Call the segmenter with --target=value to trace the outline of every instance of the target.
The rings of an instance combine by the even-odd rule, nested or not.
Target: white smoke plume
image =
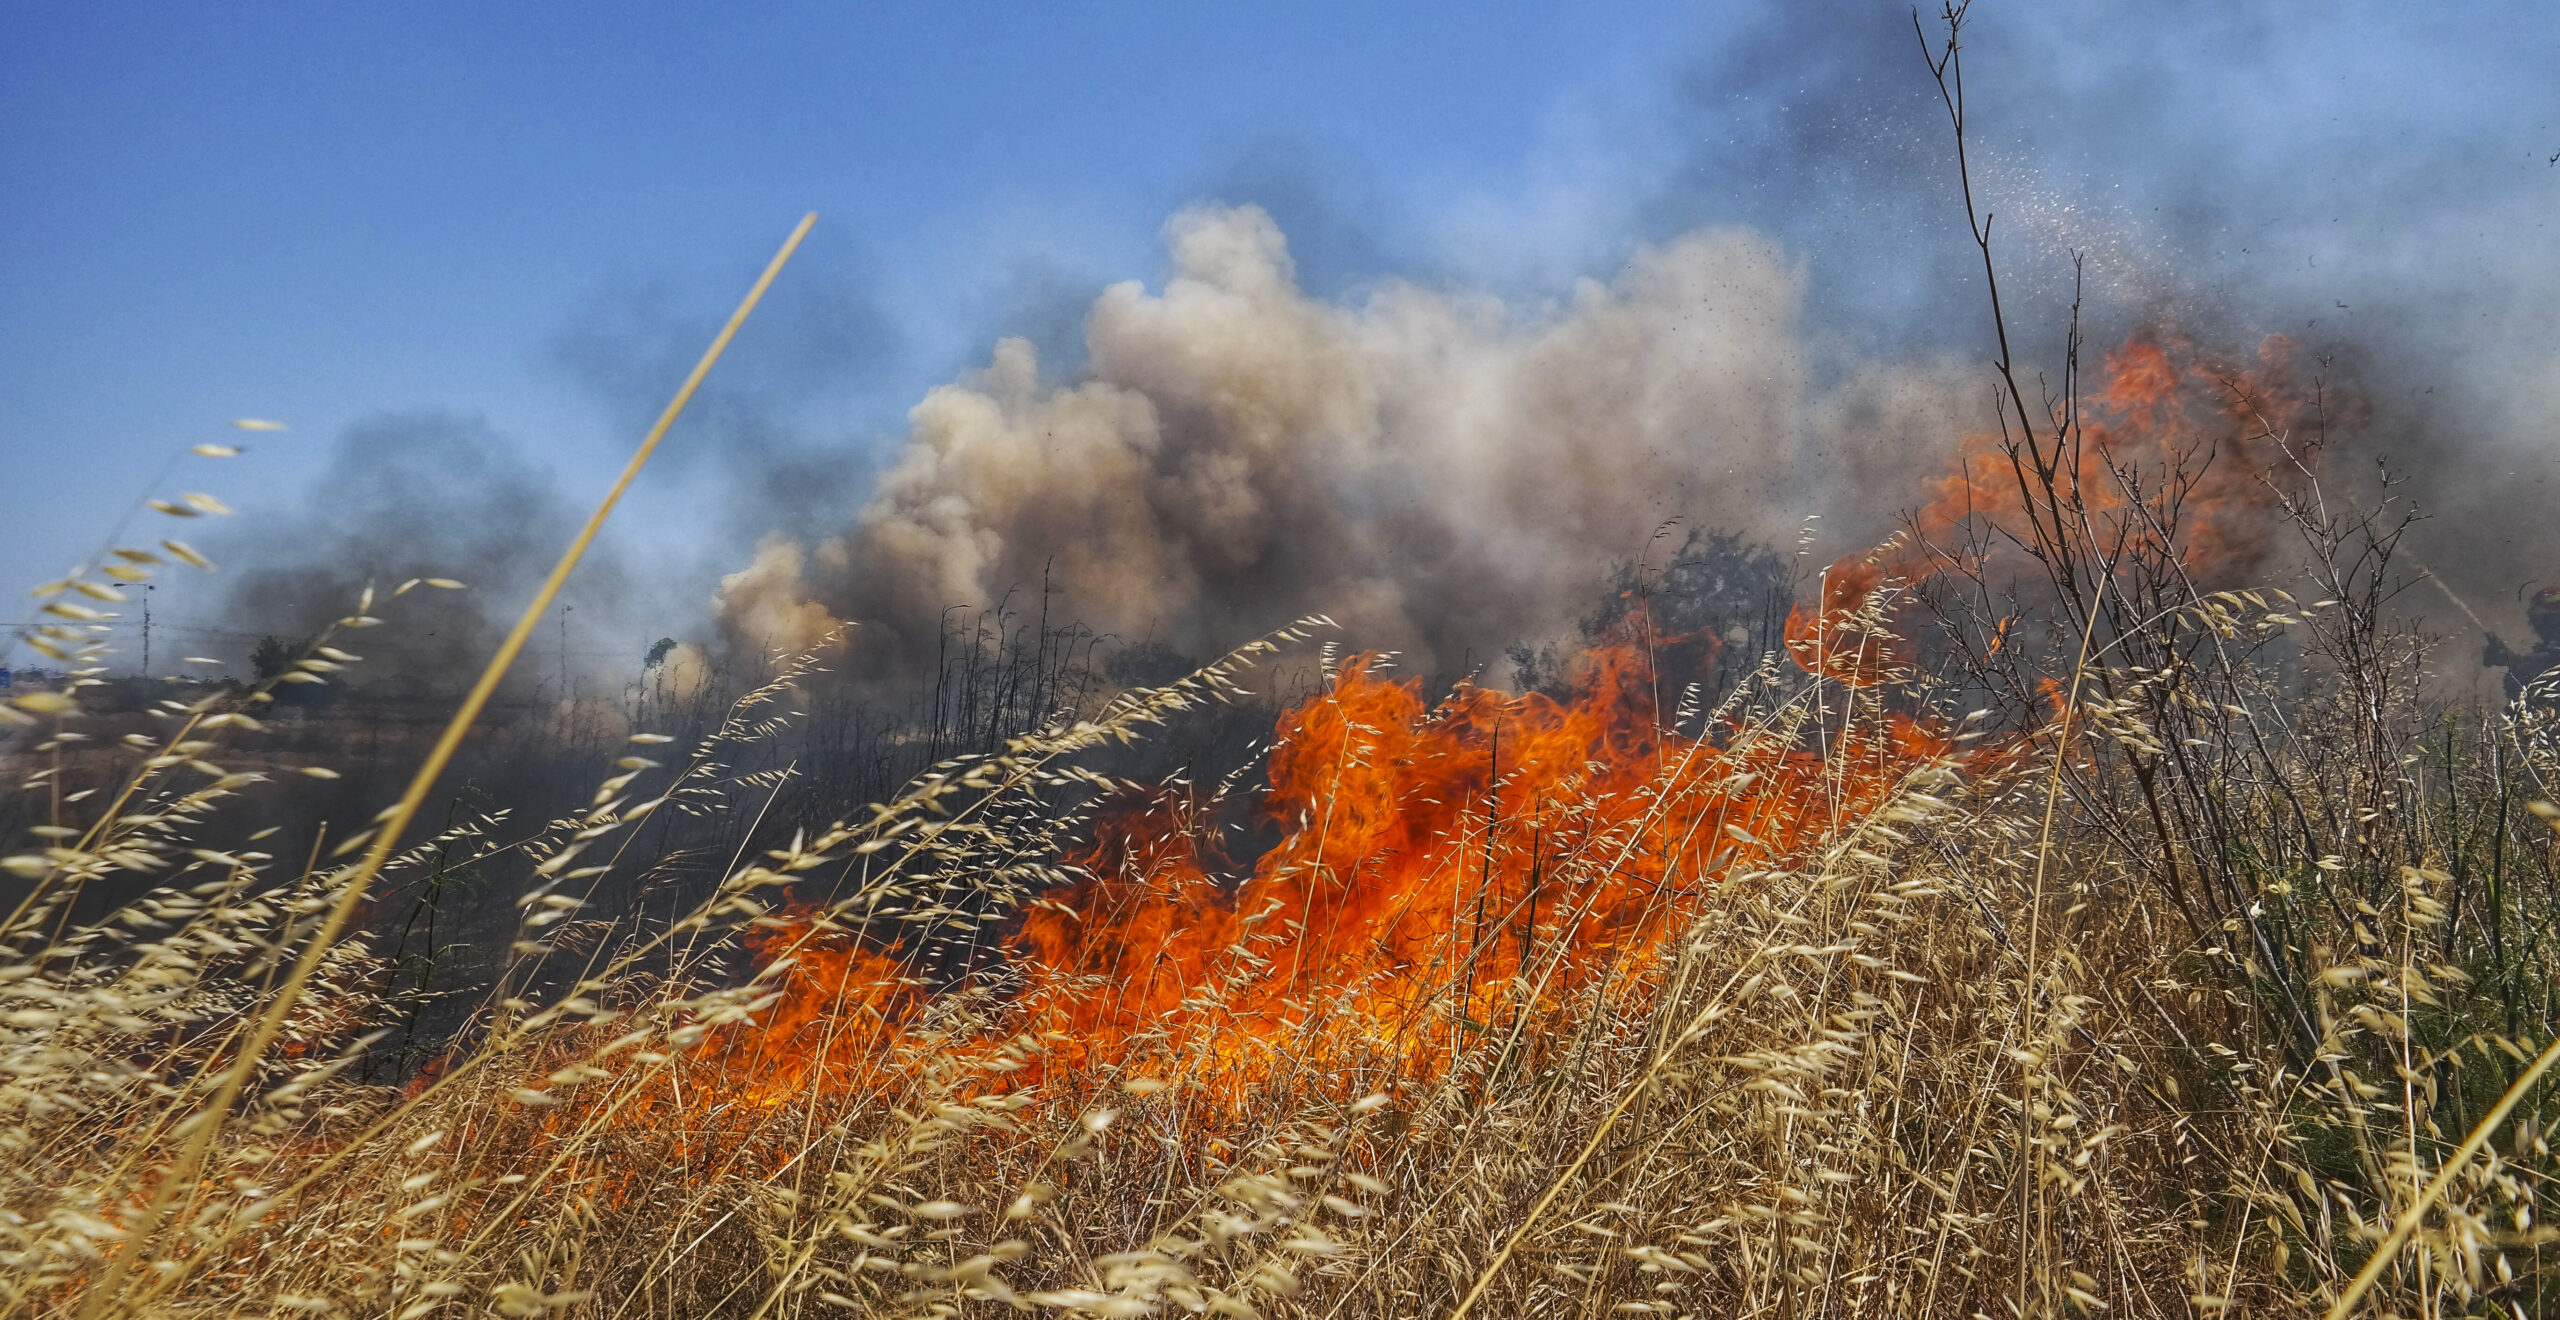
[[[1310,297],[1297,286],[1283,234],[1258,207],[1186,209],[1165,228],[1174,271],[1158,294],[1130,281],[1106,289],[1087,316],[1088,366],[1074,382],[1046,383],[1029,342],[1002,340],[989,365],[931,393],[911,411],[907,442],[846,530],[809,547],[769,538],[748,568],[724,580],[718,610],[732,642],[757,648],[804,645],[835,622],[855,624],[850,672],[885,682],[932,654],[945,609],[1035,600],[1046,584],[1052,616],[1202,656],[1313,611],[1336,617],[1352,645],[1400,649],[1417,668],[1487,660],[1509,643],[1557,636],[1588,610],[1609,566],[1636,557],[1665,518],[1785,541],[1806,514],[1825,514],[1829,554],[1881,533],[1967,426],[1987,422],[1979,378],[1948,362],[1825,369],[1802,321],[1804,275],[1771,241],[1742,230],[1701,231],[1640,252],[1615,276],[1538,307],[1392,281],[1345,305]]]

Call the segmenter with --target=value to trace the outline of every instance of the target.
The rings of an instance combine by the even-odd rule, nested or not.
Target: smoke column
[[[2295,341],[2297,368],[2348,392],[2365,418],[2324,474],[2334,492],[2371,500],[2385,464],[2397,499],[2423,515],[2406,547],[2511,639],[2521,630],[2520,586],[2560,580],[2560,433],[2560,249],[2551,239],[2560,204],[2560,34],[2542,5],[2498,2],[2453,7],[2259,0],[2112,5],[2063,0],[2054,4],[1973,6],[1964,61],[1975,196],[1991,212],[2010,325],[2027,381],[2059,381],[2063,332],[2076,294],[2093,348],[2111,347],[2145,326],[2168,330],[2235,360],[2270,332]],[[1783,242],[1806,265],[1810,318],[1870,354],[1893,358],[1922,346],[1957,347],[1979,368],[1992,354],[1979,258],[1964,230],[1946,114],[1925,69],[1906,5],[1753,5],[1718,30],[1685,77],[1674,121],[1685,147],[1631,212],[1635,231],[1663,235],[1706,223],[1743,224]],[[2479,630],[2428,589],[2402,598],[2454,639],[2439,664],[2462,680]]]
[[[1056,593],[1055,609],[1100,631],[1201,656],[1313,611],[1333,615],[1357,645],[1400,649],[1425,668],[1561,632],[1588,606],[1609,565],[1636,557],[1659,522],[1678,515],[1767,538],[1787,537],[1805,513],[1839,515],[1855,534],[1882,534],[1896,489],[1907,491],[1977,399],[1960,368],[1926,360],[1817,378],[1803,342],[1804,273],[1767,239],[1739,230],[1706,230],[1638,251],[1612,279],[1580,281],[1563,300],[1532,306],[1390,281],[1347,303],[1313,299],[1296,285],[1284,235],[1258,207],[1201,206],[1176,215],[1164,231],[1173,273],[1160,290],[1114,284],[1093,303],[1086,322],[1087,366],[1075,380],[1048,380],[1027,341],[1001,341],[988,364],[916,404],[902,450],[847,530],[809,545],[773,538],[720,589],[720,620],[733,641],[764,647],[804,646],[833,621],[856,623],[854,673],[895,675],[931,655],[943,611]]]

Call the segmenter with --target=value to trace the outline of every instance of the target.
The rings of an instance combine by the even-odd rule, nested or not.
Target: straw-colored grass
[[[2542,1305],[2548,1094],[2531,1080],[2489,1112],[2549,1040],[2551,838],[2524,804],[2555,771],[2549,726],[2530,705],[2467,731],[2442,771],[2397,765],[2411,819],[2353,869],[2383,868],[2398,902],[2366,901],[2335,858],[2265,885],[2307,959],[2318,1050],[2303,1060],[2247,951],[2193,940],[2088,819],[2102,751],[2056,722],[1991,756],[1906,767],[1884,805],[1772,865],[1727,875],[1655,959],[1566,1002],[1537,1003],[1427,1072],[1337,1054],[1324,1076],[1277,1071],[1246,1089],[1177,1048],[1077,1066],[1013,1024],[1001,989],[954,987],[895,1031],[848,1012],[842,1030],[882,1035],[880,1065],[861,1080],[782,1097],[719,1090],[786,977],[737,950],[759,928],[809,940],[826,922],[771,923],[779,883],[862,861],[831,916],[969,903],[1053,875],[1095,787],[1078,758],[1230,694],[1290,631],[1201,673],[928,775],[901,798],[734,870],[705,904],[654,928],[588,929],[580,905],[638,868],[636,827],[666,805],[752,810],[713,786],[726,757],[768,731],[808,668],[789,665],[684,758],[620,767],[589,810],[506,846],[472,823],[385,857],[382,868],[188,850],[185,833],[232,792],[209,745],[139,758],[130,794],[11,869],[36,885],[7,930],[1,1277],[22,1314],[706,1315],[1075,1313],[1905,1315],[2310,1313],[2335,1303],[2396,1219],[2413,1231],[2375,1267],[2364,1314],[2536,1314]],[[440,1068],[400,1088],[360,1084],[344,1069],[383,1010],[362,940],[311,951],[351,885],[385,882],[456,846],[532,856],[515,976]],[[1733,737],[1793,738],[1927,704],[1923,689],[1777,685]],[[2485,829],[2477,792],[2515,803],[2500,837],[2502,887],[2455,892],[2446,832]],[[159,886],[94,922],[62,924],[70,892],[136,874]],[[202,1161],[153,1225],[148,1209],[196,1136]],[[284,1042],[241,1074],[242,1044],[266,1020]],[[2085,719],[2119,741],[2148,737],[2120,707]],[[216,1102],[232,1074],[254,1079],[229,1113]],[[2068,792],[2053,757],[2086,758]]]
[[[2019,414],[2054,537],[2110,556],[2046,555],[2048,646],[2015,618],[1972,629],[1962,599],[1890,580],[1819,631],[1877,652],[1773,658],[1725,706],[1670,715],[1700,747],[1801,753],[1806,801],[1861,804],[1780,845],[1747,831],[1623,947],[1583,939],[1571,901],[1529,915],[1512,984],[1479,985],[1484,940],[1453,950],[1402,1004],[1441,1049],[1379,1035],[1365,984],[1299,985],[1245,1067],[1190,1024],[1225,1021],[1293,931],[1247,915],[1176,1010],[1100,1050],[1029,1015],[1021,953],[907,964],[919,981],[809,978],[847,952],[996,947],[1020,907],[1082,879],[1071,859],[1115,783],[1096,758],[1245,694],[1269,657],[1329,625],[1308,619],[1166,687],[1119,692],[786,838],[755,828],[781,777],[735,769],[823,679],[807,657],[786,662],[695,743],[642,733],[584,806],[526,834],[479,814],[406,838],[435,778],[432,761],[393,807],[293,856],[200,846],[245,801],[263,691],[169,704],[102,794],[64,790],[62,759],[85,733],[78,689],[18,698],[7,765],[45,823],[12,851],[0,970],[0,1295],[13,1315],[697,1316],[806,1315],[1599,1316],[2542,1315],[2555,1305],[2545,1268],[2560,884],[2551,693],[2478,715],[2428,705],[2418,644],[2382,614],[2392,529],[2290,504],[2326,601],[2197,589],[2165,499],[2093,507],[2054,476],[2073,425]],[[516,868],[513,941],[477,1012],[428,1068],[368,1083],[395,1016],[364,900],[469,865]],[[1567,899],[1616,885],[1634,839],[1760,791],[1741,753],[1710,775],[1663,758],[1562,818],[1536,884]],[[743,821],[701,901],[671,914],[613,900],[657,874],[666,818]],[[133,550],[49,589],[45,653],[97,664],[97,614],[160,558]],[[275,681],[330,682],[361,662],[332,633]],[[1905,719],[1945,735],[1943,754],[1850,756]],[[1895,622],[1933,629],[1928,669],[1881,663]],[[767,1065],[779,1048],[803,1052],[787,1087]],[[1318,881],[1356,886],[1375,857]],[[374,625],[370,596],[339,631]]]

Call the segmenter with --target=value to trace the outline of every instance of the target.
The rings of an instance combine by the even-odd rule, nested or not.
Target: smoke
[[[1454,666],[1568,629],[1612,565],[1638,555],[1659,523],[1676,515],[1765,538],[1787,537],[1806,513],[1838,516],[1854,535],[1882,534],[1898,493],[1934,463],[1977,393],[1958,371],[1928,360],[1817,374],[1803,336],[1804,273],[1767,239],[1738,229],[1701,232],[1638,251],[1611,280],[1585,280],[1552,305],[1508,305],[1490,296],[1390,281],[1351,301],[1316,299],[1298,286],[1284,236],[1258,207],[1203,206],[1178,213],[1164,231],[1173,273],[1159,292],[1129,282],[1109,287],[1088,310],[1082,377],[1052,385],[1028,341],[1002,340],[988,365],[933,391],[910,412],[906,443],[848,529],[806,547],[776,538],[721,589],[720,619],[732,639],[758,646],[799,646],[832,621],[856,623],[854,671],[892,679],[932,653],[946,609],[1038,600],[1102,632],[1203,656],[1313,611],[1336,617],[1359,645],[1401,649],[1417,666]]]
[[[1613,566],[1638,556],[1663,518],[1784,545],[1806,515],[1823,514],[1825,555],[1870,544],[1927,497],[1970,433],[1989,429],[1993,338],[1980,258],[1966,230],[1948,121],[1906,7],[1763,4],[1718,27],[1687,72],[1661,137],[1687,143],[1629,196],[1585,209],[1620,226],[1584,249],[1617,253],[1557,297],[1490,293],[1458,276],[1468,261],[1374,238],[1298,155],[1266,148],[1165,228],[1171,271],[1159,288],[1114,284],[1086,308],[1080,347],[1004,339],[983,365],[928,393],[864,501],[800,501],[721,589],[716,609],[733,643],[797,647],[840,622],[857,625],[847,669],[885,683],[923,668],[950,608],[1046,613],[1196,658],[1310,611],[1334,615],[1357,645],[1400,648],[1420,667],[1457,668],[1567,633]],[[2269,333],[2293,342],[2292,376],[2361,420],[2351,444],[2331,447],[2336,490],[2370,496],[2376,460],[2428,517],[2408,546],[2494,624],[2514,625],[2518,583],[2560,578],[2560,455],[2548,421],[2560,407],[2560,264],[2544,227],[2560,199],[2560,93],[2538,71],[2560,52],[2523,5],[2464,13],[2262,3],[1981,8],[1966,31],[1967,140],[1976,200],[1992,215],[2008,328],[2027,384],[2058,385],[2072,316],[2098,349],[2147,335],[2240,361]],[[1326,271],[1441,271],[1364,285],[1300,278],[1273,212],[1308,215]]]
[[[866,465],[848,462],[829,429],[831,419],[885,381],[905,350],[900,329],[879,304],[874,282],[860,266],[822,250],[805,255],[773,289],[688,405],[653,465],[665,479],[740,483],[722,506],[746,518],[728,531],[742,543],[777,528],[830,527],[861,490]],[[593,293],[549,342],[543,364],[589,397],[610,423],[617,445],[626,445],[644,433],[725,320],[736,291],[751,279],[751,270],[701,281],[620,277]]]
[[[478,673],[529,596],[583,520],[546,473],[523,458],[523,448],[477,420],[438,411],[379,416],[353,425],[340,436],[297,513],[264,521],[225,547],[224,556],[239,565],[218,619],[206,630],[242,661],[261,636],[299,643],[355,609],[361,592],[371,585],[385,625],[352,635],[342,645],[367,657],[348,681],[438,691],[458,688]],[[616,665],[591,666],[597,634],[619,635],[604,624],[619,605],[623,584],[608,543],[591,552],[563,599],[577,620],[570,656],[541,655],[518,667],[519,684],[528,688],[555,677],[557,664],[626,672],[638,652]],[[430,576],[461,580],[467,591],[415,590],[395,600],[388,594],[401,583]]]
[[[2064,332],[2076,297],[2093,344],[2112,344],[2146,323],[2227,350],[2278,332],[2299,343],[2303,371],[2351,383],[2368,416],[2336,478],[2364,477],[2386,462],[2423,518],[2407,546],[2496,626],[2517,627],[2519,583],[2560,580],[2560,451],[2550,420],[2560,413],[2560,251],[2549,242],[2549,217],[2560,212],[2560,88],[2546,77],[2560,43],[2539,6],[2500,2],[2459,8],[2178,0],[2152,5],[1976,6],[1964,32],[1968,135],[1976,200],[1991,213],[2012,340],[2030,379],[2058,380]],[[1810,314],[1862,353],[1892,357],[1927,343],[1991,355],[1980,259],[1965,231],[1948,121],[1904,5],[1764,5],[1721,31],[1684,78],[1678,120],[1690,148],[1634,211],[1640,232],[1668,234],[1706,223],[1744,224],[1781,240],[1806,263]],[[2472,632],[2455,609],[2432,621],[2452,632]]]

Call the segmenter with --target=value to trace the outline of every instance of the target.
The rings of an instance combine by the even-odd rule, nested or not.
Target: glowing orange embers
[[[1595,651],[1569,700],[1465,687],[1435,706],[1364,658],[1280,720],[1261,812],[1281,837],[1241,878],[1220,878],[1226,862],[1193,797],[1168,789],[1106,813],[1070,863],[1084,878],[1035,898],[1005,940],[1008,1030],[1038,1033],[1049,1045],[1031,1070],[1113,1067],[1241,1085],[1369,1067],[1405,1076],[1437,1075],[1460,1050],[1503,1039],[1589,991],[1642,994],[1640,967],[1728,876],[1763,868],[1875,805],[1915,766],[1950,753],[1952,744],[1902,717],[1880,714],[1789,731],[1722,729],[1720,741],[1665,732],[1641,648]],[[776,1099],[813,1086],[858,1086],[894,1065],[895,1038],[926,1003],[894,954],[831,939],[801,949],[764,1024],[712,1049],[737,1080]]]

